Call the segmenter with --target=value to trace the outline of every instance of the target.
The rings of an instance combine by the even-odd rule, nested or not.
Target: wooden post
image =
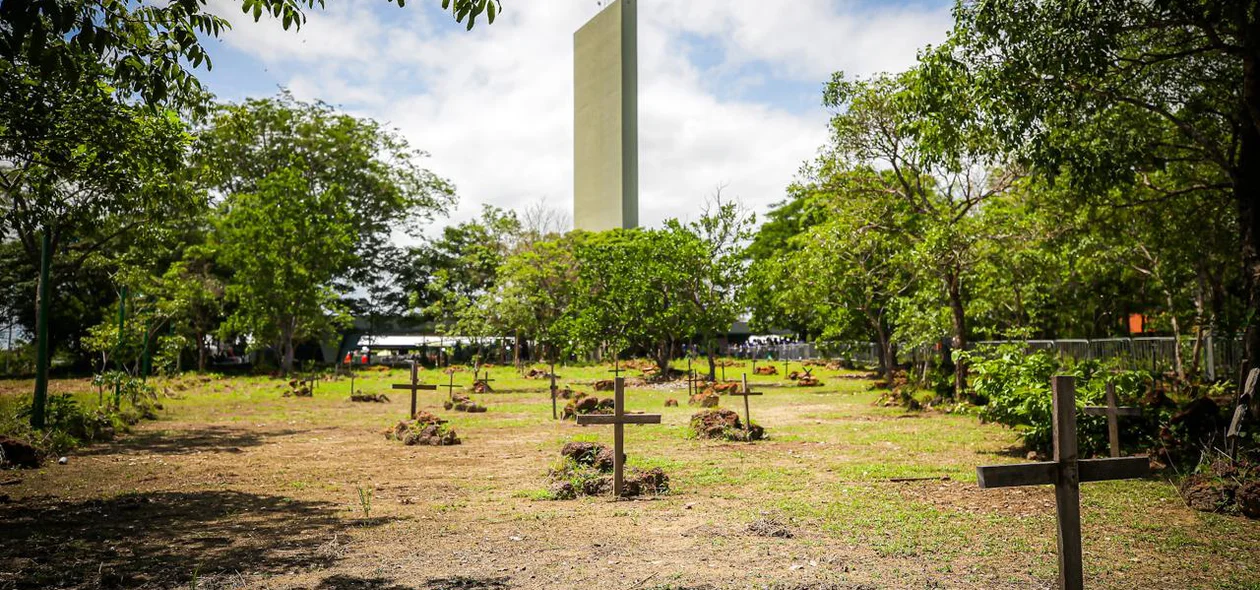
[[[1149,474],[1149,459],[1145,457],[1133,457],[1079,460],[1078,455],[1075,416],[1075,379],[1070,376],[1057,376],[1052,379],[1053,401],[1053,439],[1054,461],[1046,462],[982,466],[977,468],[978,487],[987,488],[1051,484],[1055,486],[1059,571],[1059,589],[1064,590],[1083,590],[1083,578],[1079,486],[1081,482],[1123,479],[1143,477]]]
[[[558,419],[557,406],[557,389],[554,359],[550,364],[550,387],[553,416],[553,420]]]
[[[1114,382],[1107,382],[1106,387],[1106,406],[1086,406],[1083,411],[1089,415],[1103,415],[1107,417],[1110,452],[1110,457],[1121,457],[1120,448],[1118,422],[1118,416],[1140,416],[1140,409],[1135,407],[1118,407]]]
[[[454,372],[448,372],[448,384],[441,385],[437,385],[434,387],[444,387],[448,389],[448,399],[454,402],[454,397],[453,392],[455,388],[454,379]]]
[[[600,424],[605,425],[610,424],[614,425],[614,491],[615,497],[620,498],[623,492],[624,468],[624,424],[659,424],[662,417],[658,414],[626,414],[624,408],[624,377],[614,377],[614,413],[610,415],[606,414],[580,414],[576,416],[576,422],[580,425]]]
[[[31,428],[42,429],[45,425],[46,405],[49,367],[49,337],[48,330],[50,310],[49,306],[51,251],[51,239],[49,230],[45,227],[41,236],[41,250],[39,282],[37,286],[36,355],[36,375],[30,420]],[[118,391],[116,384],[115,395],[117,401]],[[12,325],[10,325],[10,341],[11,337]]]

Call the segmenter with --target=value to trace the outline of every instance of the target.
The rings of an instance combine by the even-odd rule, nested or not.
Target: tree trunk
[[[199,372],[205,372],[207,361],[207,348],[205,344],[205,333],[201,330],[197,330],[197,339],[198,369]]]
[[[286,320],[282,335],[283,340],[281,348],[282,358],[282,373],[286,376],[293,370],[294,360],[294,329],[292,325],[297,320]]]
[[[879,374],[890,382],[892,378],[892,373],[895,363],[893,356],[891,342],[886,329],[881,320],[877,319],[874,322],[876,341],[879,352]]]
[[[966,364],[958,354],[966,349],[966,327],[965,308],[961,293],[961,279],[960,274],[955,268],[948,278],[948,288],[954,333],[951,341],[955,376],[954,383],[954,399],[961,399],[966,390]]]
[[[712,382],[716,382],[717,378],[715,341],[711,339],[707,341],[706,350],[709,369],[709,380]]]
[[[1242,124],[1239,128],[1238,162],[1232,175],[1234,195],[1238,213],[1244,282],[1248,310],[1254,313],[1260,309],[1260,26],[1251,21],[1244,29],[1243,86]],[[1248,370],[1260,367],[1260,332],[1253,318],[1247,324],[1244,339],[1244,347]],[[1250,19],[1258,18],[1253,14]]]

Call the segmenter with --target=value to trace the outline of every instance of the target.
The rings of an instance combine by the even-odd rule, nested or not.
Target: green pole
[[[150,340],[151,340],[146,324],[145,331],[145,337],[142,358],[141,371],[142,381],[147,382],[147,377],[149,374],[151,366],[150,345]]]
[[[45,424],[45,409],[47,394],[49,359],[49,340],[48,329],[50,277],[51,243],[49,231],[45,227],[41,241],[40,277],[37,289],[37,348],[36,377],[31,416],[31,424],[34,429],[42,429]]]
[[[119,374],[116,377],[114,392],[114,408],[120,408],[121,398],[121,373],[123,369],[121,358],[124,342],[124,334],[126,318],[126,303],[128,296],[128,288],[125,284],[121,289],[120,296],[118,316],[118,327],[117,350],[115,357],[115,367]]]

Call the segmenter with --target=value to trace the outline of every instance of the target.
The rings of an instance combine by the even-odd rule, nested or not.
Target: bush
[[[1108,450],[1106,417],[1084,415],[1081,408],[1086,405],[1105,405],[1105,387],[1109,380],[1115,383],[1118,403],[1122,405],[1135,405],[1149,382],[1149,376],[1137,371],[1110,371],[1097,361],[1064,362],[1048,351],[1027,352],[1021,345],[1005,345],[994,349],[961,353],[970,365],[970,384],[980,408],[979,415],[982,420],[999,423],[1017,429],[1024,444],[1028,449],[1046,453],[1052,450],[1053,434],[1051,378],[1059,374],[1068,374],[1077,377],[1076,389],[1078,448],[1083,457]],[[1121,441],[1126,444],[1146,446],[1153,442],[1156,429],[1148,417],[1121,420]]]
[[[24,441],[35,447],[42,456],[60,455],[85,444],[112,439],[116,433],[125,432],[141,419],[156,419],[155,409],[159,409],[154,389],[137,379],[119,377],[115,375],[98,376],[97,384],[103,387],[110,383],[111,395],[114,379],[119,381],[123,401],[130,402],[121,408],[115,408],[109,405],[90,409],[81,404],[72,394],[57,394],[48,396],[45,407],[45,429],[35,430],[30,427],[33,399],[29,396],[9,398],[9,403],[0,405],[0,435]]]

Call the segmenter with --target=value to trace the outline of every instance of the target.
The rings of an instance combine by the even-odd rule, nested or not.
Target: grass
[[[471,415],[440,410],[445,391],[420,393],[419,406],[449,419],[465,444],[447,449],[416,449],[385,441],[378,433],[404,417],[410,400],[388,388],[407,379],[407,371],[363,371],[356,379],[357,390],[390,395],[389,404],[351,404],[348,379],[319,383],[313,399],[283,398],[287,382],[269,377],[184,377],[154,380],[167,395],[162,419],[131,438],[171,448],[162,465],[122,443],[116,456],[139,463],[101,462],[82,467],[81,478],[46,467],[9,491],[20,502],[44,494],[108,499],[123,491],[145,494],[174,487],[207,490],[231,488],[292,498],[285,506],[326,500],[345,507],[346,494],[357,494],[363,520],[404,523],[397,527],[360,526],[344,532],[364,557],[346,557],[349,568],[373,564],[400,541],[409,547],[462,547],[468,551],[493,551],[494,539],[523,537],[502,560],[525,565],[557,586],[583,587],[571,554],[555,549],[609,542],[645,561],[664,559],[658,583],[691,586],[713,582],[706,564],[721,563],[747,574],[736,584],[769,586],[785,579],[899,587],[1034,587],[1052,582],[1055,571],[1054,510],[1050,489],[978,490],[975,485],[975,465],[1016,461],[1008,452],[1018,442],[1013,432],[963,414],[913,413],[877,406],[868,381],[841,377],[845,372],[814,369],[825,385],[819,388],[790,387],[781,376],[748,376],[752,385],[767,394],[752,400],[753,419],[767,428],[770,440],[751,444],[698,440],[688,435],[686,389],[630,388],[627,409],[661,413],[662,424],[626,427],[628,465],[663,469],[670,475],[672,494],[654,501],[613,504],[599,497],[560,502],[550,500],[545,475],[565,441],[611,442],[611,429],[553,421],[546,380],[524,379],[510,369],[491,368],[496,393],[471,395],[490,411]],[[1260,527],[1253,521],[1188,511],[1169,482],[1157,479],[1087,484],[1082,493],[1087,573],[1097,587],[1260,588]],[[792,523],[799,534],[791,540],[746,540],[736,532],[768,514]],[[589,392],[589,382],[610,377],[605,366],[557,367],[562,384]],[[487,561],[484,570],[424,570],[437,575],[502,575]],[[615,568],[601,562],[595,580],[621,580]],[[423,383],[446,382],[443,372],[424,370]],[[469,385],[472,371],[456,373],[456,384]],[[416,568],[440,567],[442,552]],[[0,391],[21,391],[25,383],[7,383]],[[723,407],[743,409],[742,401],[723,399]],[[810,560],[830,565],[789,569]],[[896,478],[937,478],[930,481],[891,482]],[[15,398],[0,393],[0,409]],[[731,379],[748,369],[726,368]],[[671,397],[682,407],[664,407]]]

